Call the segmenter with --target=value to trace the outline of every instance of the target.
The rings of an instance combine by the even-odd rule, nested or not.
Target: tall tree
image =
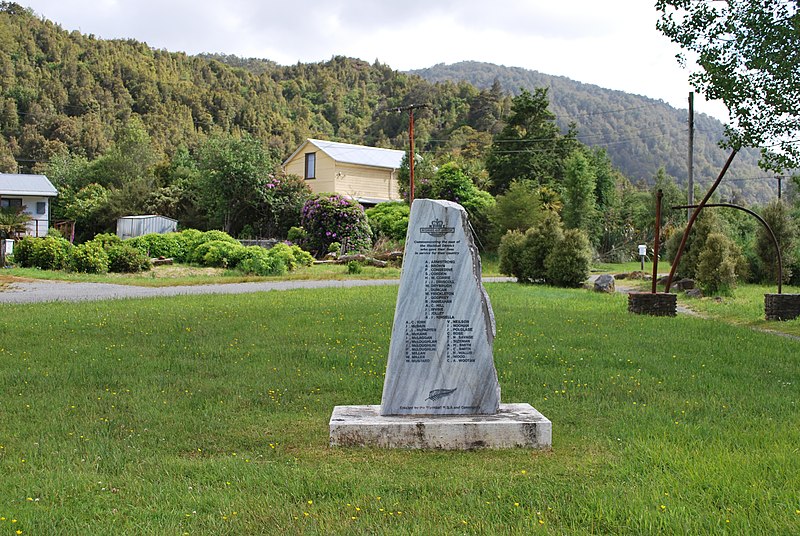
[[[690,79],[695,88],[709,99],[721,99],[728,108],[732,122],[728,129],[727,145],[734,147],[762,147],[762,165],[768,169],[781,170],[800,166],[800,145],[797,138],[800,131],[800,15],[800,5],[797,0],[727,0],[723,2],[712,0],[657,0],[656,8],[662,15],[656,27],[666,36],[696,57],[702,70],[691,74]],[[679,55],[679,60],[685,64],[685,55]]]
[[[506,118],[506,125],[495,137],[486,159],[486,166],[491,181],[490,192],[495,195],[503,193],[514,180],[530,180],[542,185],[559,184],[563,179],[565,158],[579,145],[572,129],[563,136],[555,122],[555,116],[549,109],[548,88],[538,88],[532,93],[523,89],[519,95],[513,98],[510,115]]]
[[[237,138],[230,135],[223,135],[210,138],[200,151],[200,201],[210,215],[212,225],[217,225],[230,234],[236,234],[255,217],[254,209],[259,204],[270,175],[276,169],[277,164],[259,140],[247,135]]]
[[[582,151],[575,151],[566,161],[564,205],[562,217],[566,229],[580,229],[585,231],[593,240],[598,238],[598,215],[596,206],[595,191],[596,182],[595,171]]]

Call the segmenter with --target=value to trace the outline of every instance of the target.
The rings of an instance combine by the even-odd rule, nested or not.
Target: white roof
[[[337,162],[355,164],[392,169],[399,169],[406,151],[404,151],[372,147],[336,142],[313,139],[309,139],[284,162],[284,166],[291,160],[308,144],[312,144],[325,153]]]
[[[21,174],[0,174],[0,195],[5,196],[30,196],[53,197],[58,195],[57,190],[47,178],[43,175]]]

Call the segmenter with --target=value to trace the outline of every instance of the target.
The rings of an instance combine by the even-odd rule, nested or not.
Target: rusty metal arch
[[[707,203],[700,208],[713,207],[720,207],[731,208],[743,211],[755,217],[767,231],[775,247],[778,263],[778,280],[777,284],[778,290],[778,294],[781,294],[782,290],[783,271],[782,262],[782,258],[778,242],[770,226],[760,215],[749,209],[738,205],[726,203]],[[682,205],[670,207],[674,210],[691,208],[695,209],[701,205]]]

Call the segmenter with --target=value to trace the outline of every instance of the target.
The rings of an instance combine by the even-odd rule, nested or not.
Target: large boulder
[[[598,277],[594,282],[593,290],[597,292],[612,293],[616,292],[615,291],[615,279],[613,275],[603,274]]]
[[[685,278],[680,280],[675,283],[676,289],[680,291],[687,291],[695,288],[696,284],[694,280],[689,278]]]

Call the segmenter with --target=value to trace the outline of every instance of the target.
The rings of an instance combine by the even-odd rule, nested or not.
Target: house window
[[[315,179],[316,157],[316,153],[305,153],[305,179]]]
[[[7,208],[11,207],[22,208],[22,198],[2,198],[0,201],[0,208]]]
[[[46,213],[46,202],[40,201],[36,203],[36,214],[38,215],[42,215]]]

